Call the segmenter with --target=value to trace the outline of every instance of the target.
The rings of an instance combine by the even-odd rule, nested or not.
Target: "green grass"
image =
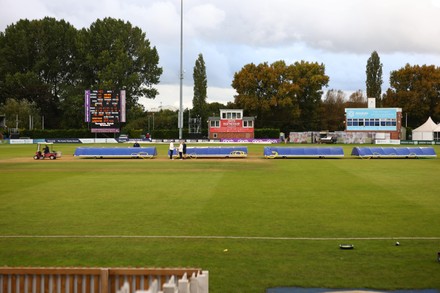
[[[274,160],[262,159],[263,145],[249,145],[249,158],[233,160],[116,160],[70,159],[77,145],[58,145],[65,157],[55,161],[33,161],[32,155],[36,147],[32,145],[4,145],[0,146],[0,235],[55,235],[78,236],[84,235],[167,236],[230,236],[255,238],[18,238],[0,238],[0,266],[97,266],[166,267],[199,267],[210,271],[210,292],[265,292],[266,288],[287,286],[341,288],[402,289],[440,288],[440,266],[436,259],[440,247],[440,208],[439,159],[387,159],[364,160],[349,157],[352,146],[343,146],[347,157],[340,159],[308,159]],[[355,244],[355,250],[345,251],[337,248],[340,243]],[[159,158],[166,158],[166,145],[158,145]],[[393,245],[398,240],[402,246]]]

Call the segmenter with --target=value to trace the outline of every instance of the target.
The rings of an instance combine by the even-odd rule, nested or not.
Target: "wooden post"
[[[102,268],[100,274],[100,293],[107,293],[109,292],[108,288],[109,284],[109,272],[107,268]]]

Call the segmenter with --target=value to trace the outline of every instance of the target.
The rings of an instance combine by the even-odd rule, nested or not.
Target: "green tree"
[[[162,70],[158,65],[159,59],[156,49],[151,47],[143,32],[129,23],[109,18],[98,20],[89,28],[79,31],[63,20],[58,21],[53,18],[47,17],[41,20],[21,20],[7,27],[4,33],[0,33],[0,103],[4,103],[9,98],[20,100],[25,99],[35,104],[39,109],[41,115],[45,117],[46,128],[73,127],[81,125],[78,118],[83,115],[83,97],[85,89],[125,89],[127,94],[127,119],[129,120],[143,113],[143,108],[138,102],[138,97],[154,98],[158,92],[153,86],[158,83]]]
[[[9,98],[2,104],[0,104],[0,113],[5,114],[6,118],[6,124],[7,128],[12,129],[34,129],[42,127],[41,117],[35,104],[29,101],[24,99],[20,100]],[[33,122],[33,127],[30,123],[30,117]]]
[[[76,129],[87,128],[87,124],[85,123],[84,104],[84,92],[83,90],[79,92],[77,88],[73,88],[60,102],[60,107],[64,116],[60,121],[59,128],[64,129]]]
[[[429,116],[435,121],[440,121],[440,68],[433,65],[417,65],[411,66],[407,63],[404,68],[391,72],[390,77],[390,87],[383,96],[383,105],[389,107],[401,107],[403,112],[407,114],[408,126],[413,127],[417,127],[426,121]]]
[[[383,82],[382,77],[382,63],[380,62],[380,58],[377,52],[375,50],[371,55],[367,62],[366,69],[366,93],[368,98],[375,98],[380,105],[381,91],[381,87]]]
[[[330,78],[325,73],[325,67],[323,63],[319,64],[316,62],[311,63],[303,61],[297,63],[290,67],[293,72],[293,78],[296,82],[299,91],[297,95],[298,97],[298,103],[300,111],[299,119],[295,121],[294,128],[302,131],[311,130],[319,130],[319,111],[322,100],[321,100],[323,93],[322,88],[328,84]]]
[[[153,86],[159,83],[159,79],[162,72],[162,68],[158,66],[159,58],[157,51],[155,47],[151,47],[150,42],[140,28],[132,26],[130,22],[126,22],[111,18],[106,18],[102,20],[98,20],[91,25],[89,29],[82,29],[79,35],[78,43],[81,61],[80,75],[82,80],[82,84],[84,88],[101,89],[126,90],[127,106],[127,119],[133,119],[136,117],[131,117],[138,111],[131,111],[139,106],[138,101],[139,97],[154,98],[159,93]]]
[[[244,66],[239,72],[235,73],[232,85],[237,92],[234,102],[236,106],[245,110],[245,115],[252,116],[256,116],[255,127],[260,128],[266,127],[281,128],[288,127],[289,121],[293,118],[297,118],[299,115],[297,98],[298,88],[288,70],[288,67],[284,61],[278,61],[270,65],[266,62],[258,65],[252,63]]]
[[[56,127],[63,115],[60,109],[60,102],[65,94],[64,90],[65,86],[75,84],[76,60],[76,29],[64,20],[58,21],[53,18],[47,17],[41,20],[21,20],[7,27],[4,33],[0,34],[0,103],[8,98],[25,99],[35,103],[40,110],[41,115],[45,116],[45,124],[49,127]]]
[[[214,102],[212,103],[208,103],[206,113],[207,111],[207,116],[209,116],[218,117],[220,114],[220,109],[223,109],[236,108],[235,106],[231,107],[228,106],[224,104],[218,102]],[[208,120],[202,120],[202,124],[203,123]],[[203,128],[203,125],[202,126]]]
[[[207,101],[206,103],[207,95],[207,80],[205,63],[202,54],[199,54],[195,64],[193,72],[194,85],[193,90],[194,90],[193,103],[193,108],[191,112],[191,116],[199,116],[202,118],[202,122],[206,120],[207,112],[206,114],[207,106]]]
[[[178,111],[168,110],[170,109],[166,109],[162,110],[158,111],[160,112],[155,113],[155,129],[175,129],[175,125],[177,125],[178,117]]]

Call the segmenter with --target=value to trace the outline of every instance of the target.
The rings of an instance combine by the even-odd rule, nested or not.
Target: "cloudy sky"
[[[7,26],[21,19],[39,19],[48,16],[66,20],[78,29],[88,27],[97,19],[108,17],[119,18],[141,28],[146,34],[152,45],[157,48],[164,72],[157,87],[160,93],[154,100],[141,100],[147,109],[179,105],[180,23],[181,1],[183,1],[184,54],[184,107],[191,107],[193,94],[193,70],[198,54],[202,53],[206,64],[208,84],[208,102],[226,103],[233,100],[235,92],[231,86],[233,75],[248,63],[272,62],[283,59],[288,65],[300,60],[323,63],[330,78],[328,89],[344,90],[347,94],[360,89],[365,93],[365,71],[367,61],[373,51],[377,51],[383,64],[383,91],[388,88],[389,72],[403,68],[407,62],[411,65],[440,65],[440,0],[4,0],[0,0],[0,31],[4,31]]]

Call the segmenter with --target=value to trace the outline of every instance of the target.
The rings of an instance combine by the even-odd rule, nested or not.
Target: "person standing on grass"
[[[171,140],[169,147],[169,158],[173,160],[174,146],[174,144]]]
[[[187,146],[185,141],[183,141],[183,157],[186,158],[186,152]]]
[[[180,141],[179,147],[178,148],[179,156],[180,160],[183,160],[183,141]]]

